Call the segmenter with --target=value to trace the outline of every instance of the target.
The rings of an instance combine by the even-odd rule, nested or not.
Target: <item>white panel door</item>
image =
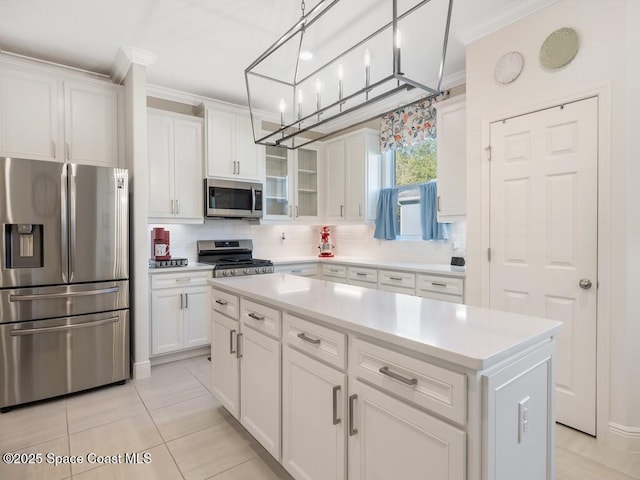
[[[347,189],[346,187],[345,215],[347,220],[356,220],[360,221],[364,219],[365,212],[364,199],[365,193],[364,189],[365,181],[365,136],[359,134],[348,138],[345,143],[345,174]]]
[[[152,354],[161,354],[175,351],[183,348],[183,321],[182,306],[183,298],[181,289],[164,289],[151,292],[151,296]]]
[[[323,480],[328,479],[343,480],[346,474],[345,423],[346,375],[286,346],[283,351],[283,441],[282,464],[296,479]]]
[[[212,378],[212,393],[223,406],[238,420],[240,413],[240,374],[238,350],[238,343],[239,323],[214,310],[212,314],[213,322],[213,339]]]
[[[207,157],[206,164],[207,176],[235,178],[236,169],[235,158],[235,115],[230,113],[208,110],[206,115],[207,121]]]
[[[345,202],[345,151],[344,140],[340,140],[329,144],[326,146],[327,163],[326,206],[326,216],[328,220],[341,220],[345,218],[344,214]]]
[[[348,480],[387,480],[391,479],[414,480],[464,480],[466,476],[466,434],[460,430],[388,395],[355,380],[349,380],[349,400],[350,408],[348,448],[349,455],[348,466]]]
[[[236,115],[235,132],[235,160],[238,162],[236,168],[236,174],[239,179],[254,180],[260,181],[262,169],[260,160],[265,157],[261,152],[264,147],[255,144],[251,119],[248,115],[246,116]]]
[[[280,342],[243,325],[242,337],[238,346],[241,358],[241,423],[273,457],[279,461],[281,457],[281,347]]]
[[[200,119],[176,119],[174,121],[174,147],[175,211],[176,216],[180,218],[202,220],[204,212],[203,197],[203,185],[202,124]]]
[[[148,138],[148,149],[149,171],[148,177],[149,185],[149,200],[148,211],[150,217],[159,218],[170,218],[174,216],[174,177],[173,172],[174,164],[173,153],[174,147],[173,120],[169,116],[154,113],[149,111],[147,116]]]
[[[194,347],[209,344],[211,340],[210,323],[210,304],[209,300],[211,287],[207,286],[192,287],[185,288],[184,293],[185,296],[183,313],[184,315],[184,348]]]
[[[596,97],[491,124],[491,157],[490,298],[491,308],[545,317],[563,322],[564,328],[557,338],[557,421],[595,435],[596,364],[597,236],[597,163],[598,133],[597,128],[598,106]]]

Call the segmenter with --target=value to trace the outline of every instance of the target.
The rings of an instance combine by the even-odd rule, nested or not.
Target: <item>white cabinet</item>
[[[321,154],[319,147],[302,147],[294,151],[281,147],[267,146],[265,161],[265,203],[264,220],[270,220],[289,221],[294,220],[312,221],[319,217],[320,158]]]
[[[212,393],[223,406],[238,420],[240,414],[240,374],[238,344],[239,322],[228,317],[217,311],[214,311],[212,317],[213,330],[212,353]]]
[[[319,267],[318,263],[313,263],[288,264],[286,265],[276,265],[274,269],[276,273],[286,273],[294,275],[312,277],[319,277]]]
[[[212,392],[222,404],[267,450],[271,455],[280,461],[281,447],[281,348],[280,339],[281,325],[280,311],[245,299],[240,300],[232,294],[215,290],[213,294],[213,310],[212,320],[214,332],[212,350]]]
[[[347,282],[348,284],[377,289],[378,275],[378,270],[374,268],[348,266],[347,271]]]
[[[414,273],[410,272],[387,270],[380,270],[378,275],[379,281],[379,289],[396,293],[402,293],[410,295],[415,295],[415,279],[416,277]]]
[[[365,129],[329,142],[326,147],[327,161],[326,204],[326,216],[328,220],[336,221],[363,222],[373,222],[375,218],[377,197],[380,187],[381,165],[381,157],[379,150],[377,132]]]
[[[157,355],[164,354],[209,344],[211,339],[209,305],[210,289],[205,282],[210,275],[209,271],[190,273],[155,273],[151,275],[151,355]]]
[[[322,278],[336,283],[340,283],[347,284],[347,268],[345,265],[335,264],[331,264],[321,263]]]
[[[417,274],[417,281],[416,294],[421,297],[452,302],[462,304],[464,299],[464,280],[461,278],[455,278],[423,274]]]
[[[452,222],[464,220],[466,216],[466,105],[464,95],[437,103],[437,166],[438,172],[437,185],[438,195],[437,218],[439,222]]]
[[[349,480],[386,480],[392,478],[407,480],[428,478],[434,480],[464,480],[466,476],[466,433],[414,407],[349,377],[349,402],[348,449],[349,453],[348,476]]]
[[[240,420],[242,424],[275,459],[280,460],[281,456],[281,350],[280,341],[272,338],[249,327],[242,325],[239,343],[241,389],[240,394],[241,401]]]
[[[118,166],[122,164],[124,147],[123,126],[123,87],[98,81],[74,79],[27,68],[2,64],[0,71],[0,155],[13,157],[104,166]]]
[[[201,118],[153,109],[148,109],[148,147],[149,169],[149,219],[161,222],[203,223],[202,120]]]
[[[205,111],[206,127],[206,176],[256,181],[262,181],[262,160],[264,155],[262,147],[254,143],[251,119],[248,114],[239,114],[206,107]]]
[[[330,479],[341,480],[345,478],[346,471],[345,424],[346,375],[287,346],[283,350],[283,379],[282,418],[283,441],[282,464],[296,479],[323,480]]]

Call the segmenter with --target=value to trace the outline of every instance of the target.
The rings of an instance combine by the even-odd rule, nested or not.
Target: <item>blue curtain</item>
[[[449,223],[437,223],[437,186],[436,179],[419,185],[420,199],[420,215],[422,235],[422,240],[443,241],[449,239]]]
[[[374,238],[385,240],[395,240],[398,232],[396,230],[397,226],[398,192],[398,188],[385,188],[380,190],[377,207],[376,223],[375,225]]]

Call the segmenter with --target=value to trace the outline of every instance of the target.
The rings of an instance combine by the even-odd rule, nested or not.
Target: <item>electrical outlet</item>
[[[518,443],[523,442],[524,438],[527,434],[529,429],[529,416],[530,418],[529,403],[530,398],[531,397],[527,396],[518,403]]]

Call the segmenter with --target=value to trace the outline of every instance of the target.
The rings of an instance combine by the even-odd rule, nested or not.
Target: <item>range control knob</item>
[[[224,270],[221,273],[223,277],[229,276],[228,275],[228,271]]]
[[[251,270],[249,268],[245,268],[243,271],[245,275],[247,275],[251,274]]]

